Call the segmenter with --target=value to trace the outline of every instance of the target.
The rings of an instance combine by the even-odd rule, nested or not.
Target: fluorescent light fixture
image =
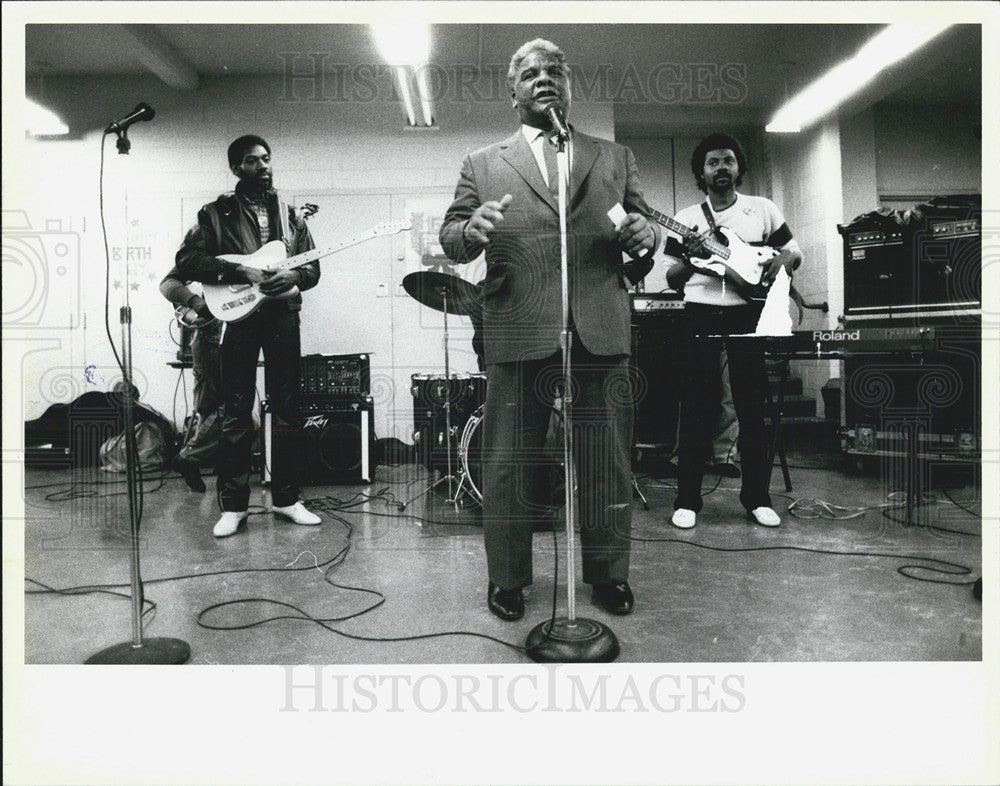
[[[65,135],[69,134],[69,128],[55,112],[44,107],[26,96],[25,101],[25,128],[28,134],[36,136],[46,136]]]
[[[414,128],[418,125],[414,97],[414,91],[419,99],[423,123],[429,127],[434,125],[433,106],[425,68],[430,55],[430,27],[424,23],[404,21],[372,25],[373,34],[381,55],[394,69],[400,93],[409,125]]]
[[[930,21],[899,23],[888,25],[867,43],[851,58],[835,66],[783,105],[764,129],[772,133],[794,133],[831,111],[874,79],[881,71],[910,54],[947,29],[951,25]]]
[[[428,25],[403,21],[372,25],[374,36],[379,49],[386,62],[393,65],[407,65],[416,67],[427,62],[430,54],[430,30]]]
[[[399,89],[404,105],[405,112],[410,126],[416,126],[416,115],[408,77],[408,70],[406,66],[398,65],[394,67],[396,73]]]
[[[426,68],[419,68],[415,70],[415,79],[417,88],[417,92],[420,98],[423,117],[425,125],[432,126],[434,121],[433,116],[433,104],[427,74]]]

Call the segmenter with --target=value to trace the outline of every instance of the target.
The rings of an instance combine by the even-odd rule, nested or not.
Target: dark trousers
[[[702,507],[701,486],[705,465],[711,457],[713,436],[717,427],[721,396],[720,357],[724,341],[697,336],[753,333],[760,314],[760,305],[717,307],[688,303],[685,308],[683,338],[685,345],[682,355],[682,385],[678,466],[678,493],[673,507],[700,511]],[[740,501],[747,510],[771,505],[768,489],[767,444],[765,426],[767,379],[763,347],[742,343],[737,340],[725,341],[731,390],[739,427],[739,446],[742,480]]]
[[[263,349],[265,364],[265,387],[272,409],[271,487],[273,504],[278,507],[294,504],[298,498],[298,458],[300,454],[301,428],[298,401],[300,349],[299,312],[290,310],[282,300],[264,304],[255,314],[241,321],[227,324],[222,339],[220,361],[223,401],[223,416],[218,485],[223,511],[245,511],[249,503],[249,488],[254,430],[252,418],[258,358]]]
[[[546,520],[546,509],[536,501],[545,498],[538,484],[552,481],[547,469],[545,439],[561,379],[561,353],[545,359],[487,365],[487,396],[483,424],[483,520],[489,579],[503,589],[515,589],[532,583],[532,533],[535,524]],[[628,579],[631,513],[631,449],[634,407],[626,356],[593,356],[574,336],[573,371],[576,391],[573,404],[574,448],[578,488],[578,523],[582,548],[582,572],[584,583],[622,582]]]
[[[219,453],[222,395],[220,373],[220,352],[219,343],[221,327],[217,322],[198,328],[192,340],[192,368],[195,381],[194,390],[195,423],[179,453],[180,458],[202,464],[213,464]]]

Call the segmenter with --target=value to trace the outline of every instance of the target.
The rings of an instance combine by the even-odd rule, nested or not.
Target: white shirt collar
[[[539,134],[543,134],[548,133],[544,130],[527,124],[521,124],[521,131],[529,145],[533,143],[537,140]]]

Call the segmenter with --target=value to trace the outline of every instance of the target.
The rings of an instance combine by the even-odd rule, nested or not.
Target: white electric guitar
[[[269,242],[252,254],[246,255],[231,254],[219,255],[219,259],[262,270],[275,271],[293,269],[338,252],[376,237],[395,234],[413,228],[409,219],[395,222],[379,224],[365,234],[328,247],[314,249],[288,258],[284,243],[279,240]],[[296,286],[276,296],[265,295],[256,284],[240,283],[236,284],[204,284],[204,298],[213,315],[225,322],[239,321],[254,313],[264,302],[274,299],[285,299],[295,296],[299,291]]]
[[[769,285],[760,283],[767,262],[780,252],[769,246],[750,246],[731,230],[725,227],[716,227],[715,236],[704,241],[704,248],[712,255],[707,258],[690,257],[690,264],[701,272],[725,279],[747,300],[765,300]],[[693,231],[671,217],[652,209],[649,214],[658,223],[683,237]]]

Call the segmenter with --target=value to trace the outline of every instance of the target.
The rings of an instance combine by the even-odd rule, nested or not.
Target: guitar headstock
[[[372,234],[376,236],[390,235],[399,233],[404,231],[408,231],[412,229],[412,221],[408,219],[404,219],[396,222],[388,222],[376,225],[372,230]]]

